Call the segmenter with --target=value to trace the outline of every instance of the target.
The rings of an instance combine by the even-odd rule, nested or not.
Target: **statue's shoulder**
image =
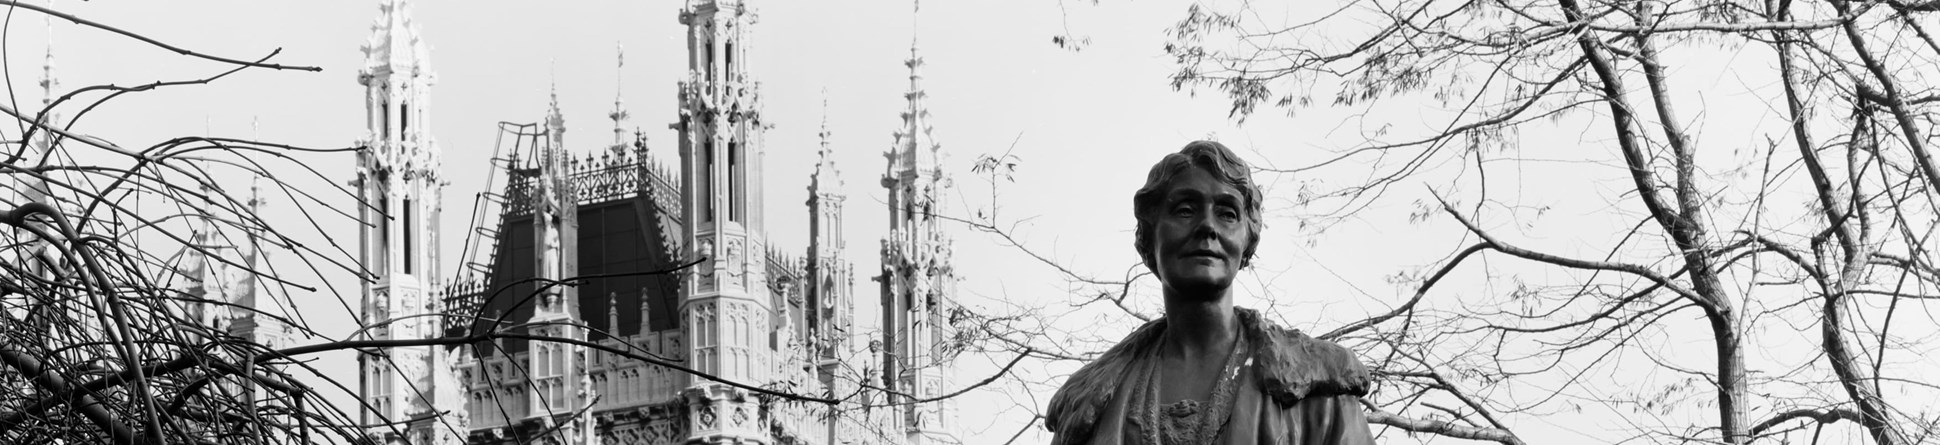
[[[1164,328],[1164,319],[1158,319],[1144,324],[1092,362],[1087,364],[1071,375],[1052,398],[1045,412],[1045,427],[1061,439],[1089,437],[1103,412],[1107,410],[1128,369],[1155,344]]]
[[[1264,319],[1257,312],[1247,309],[1239,309],[1238,313],[1254,350],[1254,371],[1262,390],[1285,407],[1307,397],[1343,395],[1363,396],[1367,394],[1371,380],[1370,373],[1352,351],[1333,342],[1314,338],[1297,329],[1286,328]]]

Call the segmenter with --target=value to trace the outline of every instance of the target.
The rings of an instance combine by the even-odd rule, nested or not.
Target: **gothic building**
[[[368,437],[378,443],[719,444],[959,444],[952,401],[927,401],[951,389],[954,284],[949,235],[933,214],[950,182],[930,130],[916,49],[912,44],[907,102],[881,182],[889,197],[892,230],[881,238],[881,325],[868,335],[855,321],[855,268],[844,259],[843,184],[825,122],[803,214],[767,218],[763,201],[774,191],[763,188],[765,143],[761,85],[746,65],[753,17],[743,0],[689,0],[677,18],[687,37],[686,75],[677,87],[677,158],[670,165],[652,158],[618,97],[611,114],[613,137],[576,150],[566,140],[568,125],[555,97],[540,123],[500,126],[513,142],[494,156],[493,167],[504,188],[487,191],[456,273],[440,264],[441,150],[426,127],[435,77],[406,1],[386,0],[372,31],[358,79],[366,92],[367,126],[355,184],[364,202],[361,258],[371,277],[364,286],[364,322],[372,339],[477,337],[478,343],[372,351],[359,357]],[[806,229],[811,236],[805,249],[774,246],[768,233]],[[793,396],[841,400],[831,405]]]

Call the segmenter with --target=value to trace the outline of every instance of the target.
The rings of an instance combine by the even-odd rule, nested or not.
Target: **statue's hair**
[[[1249,265],[1258,247],[1262,225],[1263,194],[1252,178],[1250,166],[1227,147],[1217,142],[1201,140],[1192,142],[1176,153],[1168,154],[1151,168],[1146,183],[1134,195],[1134,213],[1137,221],[1134,244],[1143,262],[1150,271],[1156,266],[1153,255],[1154,227],[1159,207],[1170,188],[1172,180],[1188,168],[1197,167],[1213,174],[1239,191],[1243,199],[1244,212],[1250,233],[1242,259],[1242,267]]]

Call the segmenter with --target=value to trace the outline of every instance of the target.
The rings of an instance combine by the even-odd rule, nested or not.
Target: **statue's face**
[[[1161,202],[1155,223],[1152,250],[1158,276],[1167,289],[1188,297],[1217,298],[1230,286],[1244,260],[1245,244],[1251,235],[1240,191],[1205,169],[1190,166],[1173,178]]]

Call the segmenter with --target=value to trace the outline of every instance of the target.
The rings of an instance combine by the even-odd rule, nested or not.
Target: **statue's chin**
[[[1193,277],[1183,277],[1167,280],[1166,285],[1172,292],[1168,292],[1169,298],[1176,298],[1188,302],[1209,302],[1216,301],[1227,295],[1232,281],[1231,277],[1191,276]]]

